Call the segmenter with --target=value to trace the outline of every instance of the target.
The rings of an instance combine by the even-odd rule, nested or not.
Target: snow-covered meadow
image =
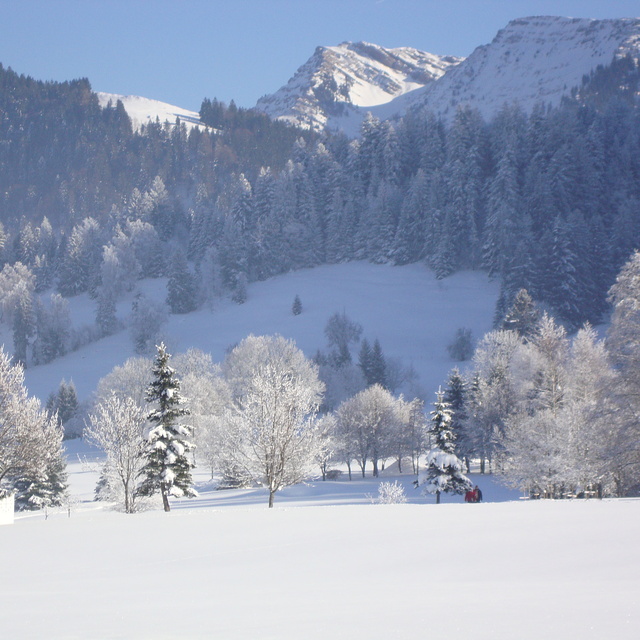
[[[174,501],[171,513],[163,513],[160,506],[129,516],[92,501],[101,454],[78,439],[66,442],[71,492],[70,507],[18,515],[14,525],[0,527],[0,638],[181,638],[270,639],[456,637],[492,638],[637,638],[640,631],[640,500],[526,501],[490,476],[471,475],[484,492],[484,504],[465,504],[461,497],[444,496],[439,506],[412,487],[413,476],[389,465],[380,479],[343,476],[330,482],[317,479],[278,492],[274,509],[268,509],[266,489],[216,490],[203,469],[196,472],[198,499]],[[445,349],[458,327],[470,327],[477,339],[490,328],[497,287],[481,273],[462,273],[437,282],[423,266],[393,267],[354,263],[299,272],[250,285],[246,304],[222,303],[185,316],[172,316],[164,330],[173,354],[196,346],[220,361],[228,348],[249,334],[279,333],[294,340],[309,356],[325,344],[323,329],[329,315],[341,310],[364,326],[364,336],[381,341],[385,355],[412,364],[430,395],[444,380],[452,364]],[[27,388],[44,400],[63,378],[74,380],[81,400],[87,400],[99,379],[134,353],[129,334],[123,331],[44,366],[27,369]],[[382,480],[402,482],[408,497],[407,504],[372,504]],[[81,296],[71,302],[76,324],[92,322],[95,303]],[[164,297],[164,281],[143,282],[146,293]],[[296,294],[302,299],[303,314],[293,317],[290,307]],[[131,304],[129,299],[118,309],[123,317]]]
[[[204,476],[197,476],[202,494],[196,499],[176,502],[168,515],[159,508],[130,516],[89,503],[96,474],[80,441],[69,443],[71,482],[77,501],[70,509],[19,517],[14,525],[0,528],[0,626],[2,638],[151,638],[296,639],[345,638],[473,637],[478,639],[581,638],[636,638],[640,629],[640,550],[637,543],[640,527],[640,500],[526,501],[499,486],[492,477],[473,476],[483,489],[487,502],[471,505],[447,496],[439,506],[412,488],[412,476],[389,468],[380,480],[400,480],[409,496],[408,504],[372,505],[379,481],[372,478],[329,481],[316,480],[282,491],[273,509],[267,509],[265,490],[210,490]]]

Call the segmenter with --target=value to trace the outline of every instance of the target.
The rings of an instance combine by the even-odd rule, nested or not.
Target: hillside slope
[[[214,361],[222,361],[228,348],[250,334],[280,334],[295,341],[309,358],[325,346],[324,326],[331,315],[344,310],[351,319],[363,325],[365,338],[380,340],[385,356],[401,359],[404,364],[413,366],[419,376],[419,383],[429,399],[454,365],[445,349],[459,326],[470,327],[476,339],[490,329],[498,288],[498,282],[489,282],[486,274],[479,272],[463,272],[438,281],[422,263],[396,267],[358,262],[299,271],[248,285],[248,301],[242,305],[223,300],[214,311],[207,308],[185,315],[172,315],[164,329],[165,339],[171,352],[176,353],[195,347],[212,354]],[[135,354],[128,331],[124,330],[45,365],[31,367],[26,370],[26,385],[30,392],[45,400],[49,393],[57,388],[61,379],[73,379],[81,400],[87,399],[102,376]],[[70,299],[74,326],[93,323],[95,315],[95,302],[83,295]],[[166,296],[165,279],[141,281],[140,286],[152,299],[163,300]],[[301,297],[303,312],[298,316],[292,316],[291,307],[296,293]],[[119,315],[124,318],[130,310],[131,297],[119,304]]]
[[[506,103],[517,103],[529,113],[536,103],[557,105],[563,96],[569,94],[572,88],[579,86],[583,77],[599,65],[607,65],[617,56],[630,55],[636,58],[640,55],[640,18],[602,20],[578,19],[548,16],[524,18],[512,21],[498,33],[490,44],[478,47],[458,66],[450,68],[442,78],[419,91],[421,107],[434,112],[450,120],[460,105],[469,105],[478,109],[487,120]]]
[[[98,99],[102,107],[106,107],[110,102],[114,105],[120,99],[132,122],[133,128],[139,130],[141,126],[154,122],[158,119],[161,124],[167,122],[171,125],[175,124],[177,118],[186,125],[188,130],[196,126],[204,126],[198,113],[173,105],[159,101],[139,96],[113,94],[111,93],[97,92]]]

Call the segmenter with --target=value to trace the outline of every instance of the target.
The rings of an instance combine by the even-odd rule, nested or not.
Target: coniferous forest
[[[298,268],[359,259],[402,264],[424,260],[440,279],[460,269],[483,269],[503,282],[496,312],[497,325],[522,287],[570,329],[600,320],[607,311],[606,293],[640,237],[640,123],[634,97],[640,72],[628,57],[595,71],[557,108],[538,107],[529,115],[508,104],[488,123],[472,108],[460,110],[448,124],[427,112],[413,111],[394,123],[367,117],[358,140],[328,134],[321,136],[276,122],[259,113],[204,99],[201,118],[210,127],[188,130],[183,124],[152,123],[135,132],[121,102],[101,109],[87,79],[63,83],[40,82],[0,67],[2,264],[21,264],[41,292],[53,285],[64,297],[86,291],[115,297],[137,277],[171,275],[177,253],[188,259],[186,291],[198,290],[200,301],[225,290],[240,297],[246,283]]]

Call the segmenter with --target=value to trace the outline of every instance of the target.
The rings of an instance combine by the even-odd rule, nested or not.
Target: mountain
[[[640,18],[602,20],[539,16],[514,20],[498,33],[490,44],[476,48],[471,55],[458,65],[449,69],[439,80],[419,91],[421,106],[450,120],[460,105],[469,105],[478,109],[485,119],[491,118],[505,103],[518,103],[528,113],[536,103],[557,105],[563,96],[570,94],[572,88],[579,86],[583,77],[599,65],[609,65],[614,58],[629,54],[636,59],[640,54]]]
[[[417,90],[429,85],[452,67],[460,63],[461,59],[451,56],[440,56],[406,47],[390,49],[364,42],[346,42],[337,46],[327,47],[318,47],[312,57],[299,69],[286,85],[273,94],[262,97],[255,107],[272,117],[315,130],[338,129],[351,134],[356,133],[366,112],[380,110],[384,117],[391,116],[411,103],[411,95]],[[395,106],[390,111],[383,108],[393,101]]]
[[[156,118],[162,123],[166,121],[174,125],[178,116],[185,124],[188,130],[196,126],[203,126],[198,113],[183,108],[159,101],[138,96],[113,94],[101,92],[96,92],[101,106],[105,107],[111,102],[114,106],[119,99],[132,122],[133,128],[137,130],[142,126],[151,122],[155,122]]]

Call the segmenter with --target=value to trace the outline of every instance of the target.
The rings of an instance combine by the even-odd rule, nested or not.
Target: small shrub
[[[376,502],[379,504],[401,504],[407,502],[407,498],[403,487],[397,480],[392,483],[387,481],[380,483],[378,490],[378,497]]]

